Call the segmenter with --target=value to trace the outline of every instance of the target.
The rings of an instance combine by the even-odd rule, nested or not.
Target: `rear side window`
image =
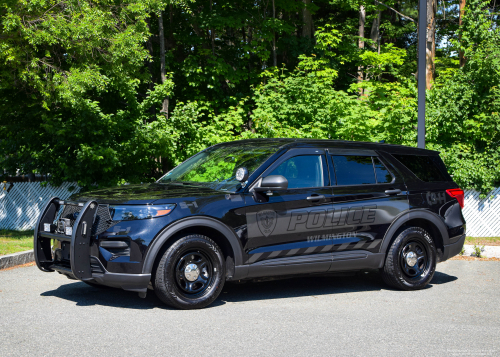
[[[375,184],[376,182],[375,174],[371,156],[332,156],[337,181],[337,185],[348,185],[371,184]]]
[[[332,155],[331,157],[333,162],[337,184],[338,185],[357,185],[383,183],[391,183],[393,180],[393,176],[383,163],[379,159],[378,157],[366,156],[346,156]]]
[[[376,175],[377,183],[390,183],[393,181],[393,177],[389,171],[385,166],[379,159],[378,157],[373,157],[373,161]]]
[[[448,173],[444,164],[439,156],[419,155],[396,155],[392,155],[403,164],[418,177],[421,181],[429,182],[452,181],[452,179]]]

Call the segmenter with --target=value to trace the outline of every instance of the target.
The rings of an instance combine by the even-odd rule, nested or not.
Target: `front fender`
[[[233,230],[222,222],[210,217],[189,217],[174,222],[161,231],[149,246],[144,259],[144,263],[142,271],[143,274],[151,274],[155,260],[163,245],[177,233],[183,229],[195,226],[198,227],[206,227],[214,229],[221,233],[227,240],[230,244],[234,254],[234,262],[235,266],[243,265],[242,251],[242,247],[239,239]]]

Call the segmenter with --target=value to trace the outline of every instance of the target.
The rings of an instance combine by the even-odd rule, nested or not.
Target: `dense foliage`
[[[299,137],[373,141],[416,146],[417,103],[416,62],[416,25],[418,1],[386,1],[384,6],[372,1],[358,0],[256,0],[189,1],[133,0],[97,1],[79,0],[4,0],[0,8],[0,151],[0,167],[7,173],[47,173],[55,183],[70,180],[86,187],[152,180],[203,148],[219,142],[256,137]],[[468,0],[460,27],[458,0],[445,0],[438,3],[436,15],[436,43],[434,83],[427,93],[427,147],[440,151],[456,181],[465,188],[475,188],[485,193],[500,184],[500,40],[499,17],[493,1]],[[360,38],[358,28],[361,6],[366,12],[365,38]],[[164,51],[166,77],[162,75],[162,47]],[[459,66],[459,53],[464,53],[465,65]]]

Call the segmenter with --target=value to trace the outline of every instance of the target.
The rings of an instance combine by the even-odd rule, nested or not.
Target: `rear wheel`
[[[392,244],[387,255],[385,264],[382,270],[382,276],[384,281],[389,285],[402,290],[416,290],[421,289],[427,285],[432,279],[435,272],[437,252],[434,242],[429,234],[423,229],[419,227],[410,227],[401,232],[396,238]]]
[[[154,287],[157,295],[167,305],[182,309],[193,309],[206,307],[216,299],[222,290],[225,280],[225,264],[223,254],[215,242],[203,235],[189,235],[178,240],[168,248],[161,258],[157,267]]]

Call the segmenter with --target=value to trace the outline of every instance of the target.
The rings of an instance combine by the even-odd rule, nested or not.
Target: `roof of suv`
[[[234,146],[238,145],[259,146],[274,146],[286,148],[302,147],[329,148],[365,149],[376,150],[397,154],[434,155],[438,155],[439,152],[431,150],[417,148],[400,145],[395,145],[382,143],[364,142],[352,141],[334,140],[312,139],[284,138],[263,138],[261,139],[249,139],[223,143],[216,145],[217,146],[223,145]]]

